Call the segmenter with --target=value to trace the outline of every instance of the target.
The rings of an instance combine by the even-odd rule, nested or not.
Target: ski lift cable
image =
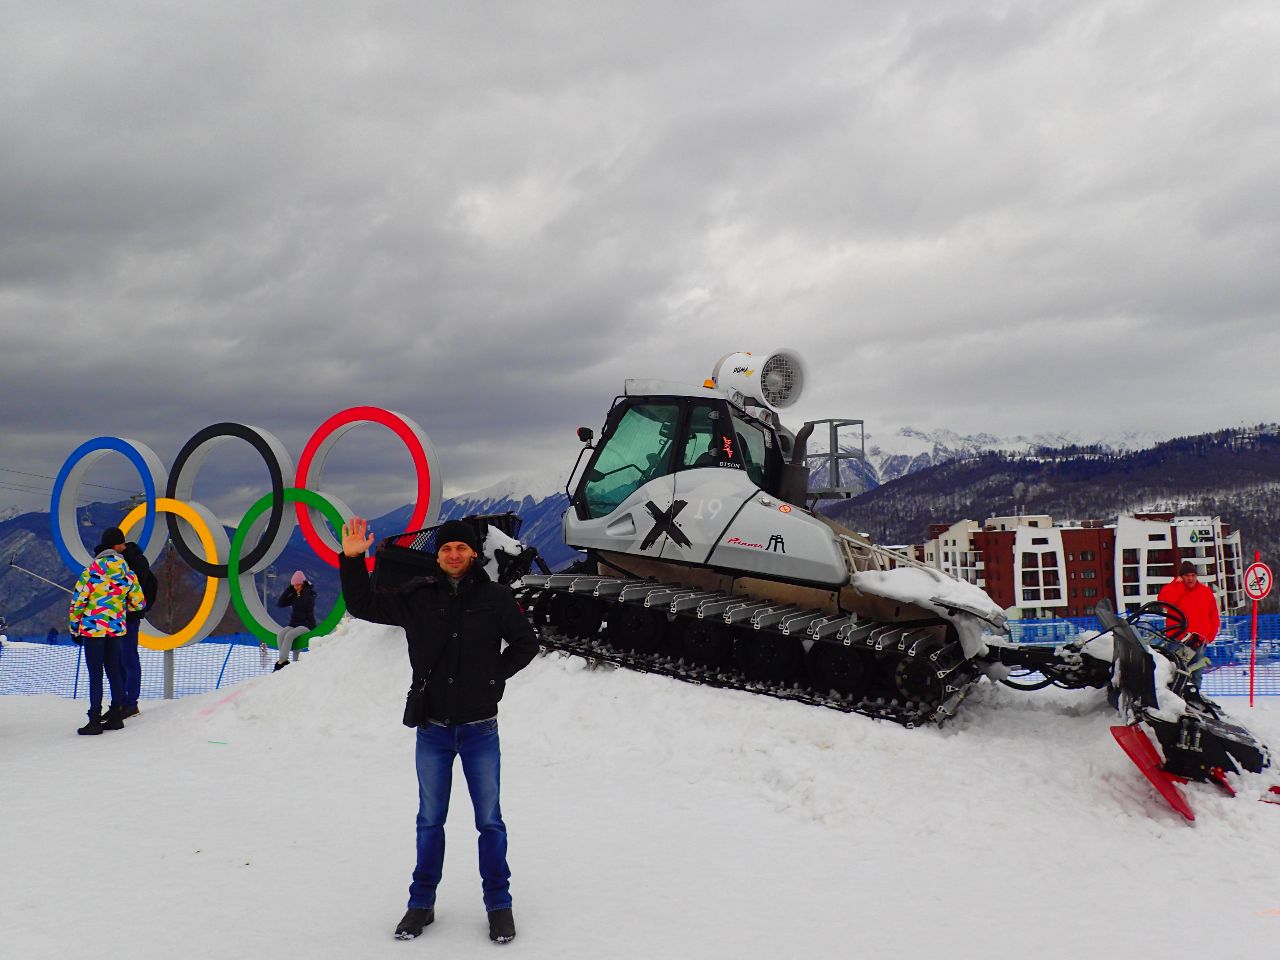
[[[54,482],[56,478],[36,473],[0,466],[0,471],[18,474],[24,476],[50,481],[50,483]],[[135,494],[139,491],[116,487],[111,485],[88,482],[86,481],[83,485],[126,493]]]

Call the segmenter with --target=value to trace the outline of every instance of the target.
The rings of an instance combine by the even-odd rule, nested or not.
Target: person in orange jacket
[[[1216,597],[1209,587],[1199,582],[1196,568],[1191,562],[1183,561],[1179,569],[1179,575],[1160,591],[1158,600],[1176,607],[1187,619],[1187,632],[1183,637],[1172,638],[1193,647],[1201,647],[1213,642],[1219,631],[1220,619]]]

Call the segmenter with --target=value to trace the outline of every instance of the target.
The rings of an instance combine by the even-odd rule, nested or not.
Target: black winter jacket
[[[141,611],[126,611],[126,620],[142,620],[153,605],[157,597],[158,589],[158,580],[151,570],[150,564],[136,542],[127,541],[122,555],[125,561],[137,578],[145,599],[145,605]]]
[[[300,592],[291,585],[284,591],[277,603],[278,607],[291,606],[291,612],[288,626],[292,628],[302,626],[312,629],[316,628],[315,611],[316,594],[313,586],[305,580]]]
[[[418,578],[391,592],[372,592],[363,558],[339,556],[342,588],[348,611],[359,619],[402,627],[405,632],[415,685],[425,680],[428,697],[422,724],[429,719],[448,724],[467,723],[495,716],[508,679],[529,664],[539,650],[538,638],[508,587],[493,582],[477,562],[460,582],[456,592],[446,576]]]

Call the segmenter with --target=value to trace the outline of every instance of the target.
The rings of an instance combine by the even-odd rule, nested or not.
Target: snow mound
[[[995,960],[1025,956],[1025,937],[991,937],[992,925],[1016,915],[1023,930],[1053,930],[1034,942],[1037,955],[1064,958],[1091,952],[1102,929],[1112,951],[1177,956],[1265,954],[1276,932],[1270,866],[1257,854],[1280,845],[1280,808],[1250,801],[1265,780],[1243,777],[1238,800],[1198,783],[1184,787],[1199,818],[1191,828],[1163,804],[1107,734],[1114,717],[1100,691],[1022,693],[983,683],[950,726],[913,730],[832,711],[619,670],[591,669],[582,660],[549,654],[512,679],[501,708],[504,816],[510,829],[515,907],[522,958],[775,958],[781,956],[910,958],[972,950]],[[405,904],[416,806],[412,733],[398,722],[410,674],[401,630],[348,621],[289,668],[226,690],[173,702],[147,702],[123,732],[76,738],[84,703],[49,697],[0,697],[0,781],[7,787],[0,847],[12,869],[0,872],[7,950],[23,958],[122,953],[134,960],[171,960],[178,930],[184,956],[402,957],[390,933]],[[468,956],[488,950],[466,790],[458,773],[431,954]],[[1190,877],[1196,878],[1197,910],[1187,924],[1160,894]],[[1270,702],[1246,721],[1260,736],[1275,741],[1280,712]],[[127,952],[117,919],[157,904],[155,920],[130,924]],[[67,889],[92,889],[67,910]],[[1138,880],[1145,895],[1116,897]]]

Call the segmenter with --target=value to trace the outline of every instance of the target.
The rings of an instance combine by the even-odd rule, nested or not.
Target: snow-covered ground
[[[590,670],[579,660],[541,657],[511,683],[502,711],[504,812],[509,826],[518,939],[501,949],[486,940],[469,806],[458,772],[438,918],[419,943],[394,942],[412,861],[415,799],[411,733],[398,724],[409,670],[398,630],[348,623],[290,669],[205,696],[146,703],[126,730],[91,739],[74,736],[84,704],[50,696],[0,697],[0,954],[16,958],[152,958],[490,956],[495,949],[526,958],[1037,957],[1265,957],[1280,940],[1280,807],[1254,801],[1268,778],[1244,777],[1234,801],[1205,785],[1186,786],[1198,820],[1190,826],[1161,802],[1107,733],[1113,718],[1100,691],[1020,693],[983,684],[948,728],[913,730],[819,709],[620,671]],[[1280,705],[1268,699],[1252,710],[1235,700],[1229,708],[1263,739],[1280,744]]]

